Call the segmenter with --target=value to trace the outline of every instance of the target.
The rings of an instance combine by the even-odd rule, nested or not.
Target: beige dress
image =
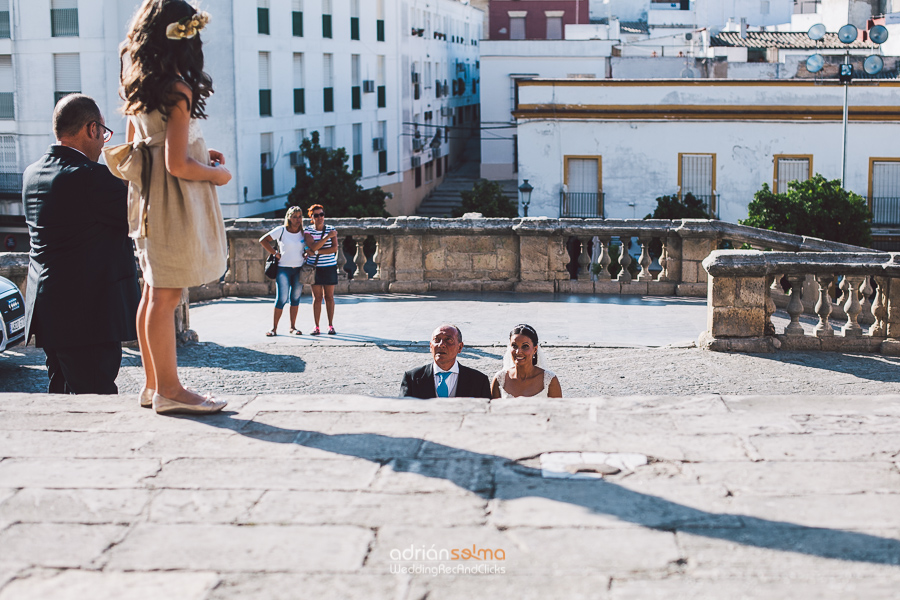
[[[104,152],[110,171],[130,182],[128,200],[129,234],[134,239],[144,279],[152,288],[181,288],[201,285],[219,279],[226,271],[227,245],[223,218],[214,184],[207,181],[189,181],[172,176],[166,169],[164,150],[167,123],[158,110],[128,117],[136,132],[132,143],[110,148]],[[208,150],[195,118],[190,124],[187,155],[205,165],[209,162]]]

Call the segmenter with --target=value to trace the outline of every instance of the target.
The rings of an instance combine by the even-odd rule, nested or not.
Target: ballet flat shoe
[[[226,406],[227,401],[217,399],[213,396],[207,396],[201,404],[197,405],[184,403],[164,397],[157,393],[154,393],[152,401],[153,409],[158,414],[208,414],[217,412]]]
[[[144,388],[139,397],[140,401],[140,406],[144,408],[152,408],[152,400],[156,390],[148,388]]]

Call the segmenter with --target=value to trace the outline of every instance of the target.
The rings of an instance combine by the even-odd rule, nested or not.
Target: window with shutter
[[[0,38],[11,38],[10,13],[9,0],[0,0]]]
[[[261,175],[261,193],[262,197],[274,195],[274,174],[273,151],[273,133],[262,133],[260,137]]]
[[[560,217],[603,217],[603,203],[602,192],[600,188],[601,168],[601,157],[583,157],[567,156],[564,160],[564,188],[560,195]]]
[[[64,54],[54,54],[54,86],[55,93],[54,104],[66,95],[73,93],[80,93],[81,89],[80,66],[80,61],[79,54],[75,53],[66,53]]]
[[[51,36],[56,37],[75,37],[79,36],[78,17],[77,0],[51,0]]]
[[[788,190],[788,184],[792,181],[806,181],[811,177],[812,155],[797,156],[779,155],[775,155],[774,159],[775,167],[775,172],[773,189],[778,193],[786,193]]]
[[[12,63],[12,57],[9,55],[0,55],[0,119],[15,119],[14,97],[15,87],[14,77]]]
[[[293,92],[294,96],[293,98],[294,114],[305,114],[305,89],[303,71],[303,53],[293,53]]]
[[[260,52],[258,61],[259,71],[259,116],[272,116],[272,93],[270,79],[270,56],[268,52]]]

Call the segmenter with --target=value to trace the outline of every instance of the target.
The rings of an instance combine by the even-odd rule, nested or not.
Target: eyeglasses
[[[315,218],[320,218],[320,217],[324,218],[324,213],[313,213],[312,217]]]
[[[103,142],[109,142],[112,137],[114,133],[113,131],[98,121],[93,121],[97,126],[103,129]]]

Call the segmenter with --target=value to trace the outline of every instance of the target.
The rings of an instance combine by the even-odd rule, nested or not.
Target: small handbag
[[[277,256],[276,257],[277,251],[276,249],[276,253],[270,254],[266,259],[264,272],[266,277],[270,279],[275,279],[277,275],[278,271],[279,260]],[[278,241],[280,241],[283,236],[283,231],[281,236],[280,236]]]
[[[299,276],[300,283],[306,285],[313,285],[315,281],[316,266],[318,261],[319,256],[317,253],[314,263],[311,265],[305,262],[300,271]]]

